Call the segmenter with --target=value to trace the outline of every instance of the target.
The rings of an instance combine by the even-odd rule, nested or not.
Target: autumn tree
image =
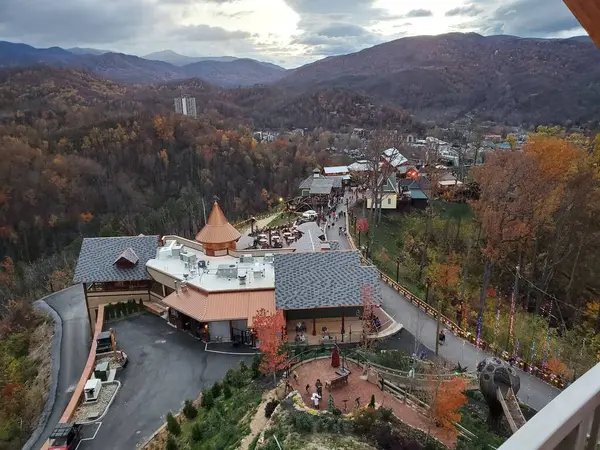
[[[429,402],[429,417],[430,425],[440,427],[456,436],[457,430],[453,423],[460,422],[461,416],[459,409],[467,403],[467,398],[464,393],[466,389],[467,385],[465,378],[458,376],[450,379],[442,380],[442,376],[431,376],[428,383],[430,399]]]
[[[447,259],[447,261],[433,264],[429,269],[429,276],[430,282],[435,292],[438,296],[438,311],[436,331],[436,355],[438,354],[439,340],[437,337],[440,332],[441,319],[445,306],[452,301],[458,295],[459,279],[461,268],[457,261],[457,256],[453,252]]]
[[[276,382],[276,373],[284,368],[288,357],[287,353],[282,351],[282,346],[285,342],[286,337],[285,334],[286,324],[282,309],[270,314],[265,308],[257,311],[253,321],[253,327],[258,341],[258,345],[262,355],[260,370],[264,375],[273,375],[274,382]]]

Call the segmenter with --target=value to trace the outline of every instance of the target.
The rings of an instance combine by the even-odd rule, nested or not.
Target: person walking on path
[[[319,410],[319,401],[321,397],[318,393],[313,393],[311,397],[311,399],[313,402],[315,409]]]
[[[321,379],[317,379],[316,383],[315,384],[316,389],[319,396],[322,396],[322,384],[320,380]]]

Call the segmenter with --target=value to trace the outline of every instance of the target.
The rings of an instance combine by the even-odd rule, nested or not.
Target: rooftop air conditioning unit
[[[271,263],[271,265],[274,261],[274,254],[272,253],[266,253],[264,256],[264,262],[267,263]]]
[[[252,254],[243,254],[240,259],[240,261],[241,263],[252,264],[254,260]]]
[[[182,252],[180,255],[180,259],[185,263],[189,264],[191,268],[191,266],[195,266],[196,264],[197,258],[196,254],[189,252],[185,251],[187,252]]]
[[[238,270],[237,276],[239,281],[239,284],[242,285],[246,285],[247,275],[247,274],[246,270]]]
[[[172,246],[172,256],[176,258],[179,258],[180,254],[181,253],[183,249],[183,245],[179,244],[176,244]]]

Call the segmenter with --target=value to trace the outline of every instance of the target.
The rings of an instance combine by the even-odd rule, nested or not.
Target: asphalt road
[[[46,427],[38,440],[32,448],[39,449],[47,439],[58,422],[71,398],[72,393],[78,382],[88,357],[91,339],[83,289],[81,285],[77,285],[44,298],[47,304],[53,308],[61,317],[63,331],[61,349],[60,366],[55,404],[53,408]]]
[[[435,349],[437,339],[436,326],[436,321],[411,303],[381,279],[380,284],[383,297],[382,305],[386,312],[392,316],[398,322],[403,324],[405,330],[431,351]],[[538,411],[558,395],[561,391],[533,376],[517,369],[520,376],[521,386],[518,396],[521,401]],[[440,355],[452,363],[460,363],[462,367],[467,366],[469,370],[474,370],[478,362],[492,355],[484,352],[462,339],[447,333],[446,344],[440,347]],[[337,226],[344,226],[344,222],[339,219],[337,224],[327,231],[328,239],[340,241],[340,249],[351,249],[346,236],[338,236]],[[346,206],[340,206],[337,211],[346,210]]]
[[[144,314],[108,324],[116,333],[117,346],[129,356],[129,364],[116,378],[123,383],[106,415],[101,419],[102,423],[94,440],[82,442],[78,450],[104,450],[108,448],[115,450],[131,450],[144,441],[166,421],[165,416],[169,411],[178,412],[186,399],[195,399],[201,390],[212,385],[223,378],[228,369],[237,367],[241,359],[250,364],[253,356],[241,356],[217,354],[204,351],[204,344],[190,336],[171,327],[163,319],[148,314]]]

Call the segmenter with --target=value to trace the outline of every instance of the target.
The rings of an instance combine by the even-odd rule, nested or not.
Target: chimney
[[[175,287],[175,289],[178,296],[181,292],[180,282],[177,279],[174,283]]]

